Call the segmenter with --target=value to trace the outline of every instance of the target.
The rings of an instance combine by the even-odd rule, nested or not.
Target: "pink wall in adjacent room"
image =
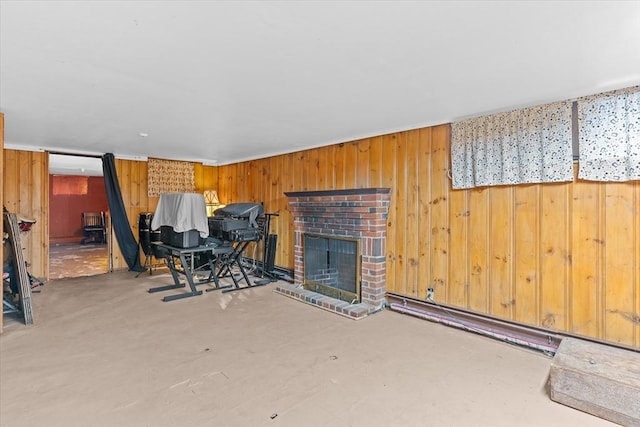
[[[103,177],[87,176],[52,175],[50,181],[49,195],[50,199],[50,244],[69,243],[80,243],[83,237],[82,226],[82,212],[93,212],[108,211],[108,206]]]

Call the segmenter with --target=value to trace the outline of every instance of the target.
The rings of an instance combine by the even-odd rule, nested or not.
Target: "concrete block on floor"
[[[572,338],[563,338],[552,362],[550,372],[550,394],[552,400],[619,424],[626,426],[640,427],[640,353],[634,351]]]

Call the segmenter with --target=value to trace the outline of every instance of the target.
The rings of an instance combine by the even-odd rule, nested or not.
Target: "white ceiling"
[[[581,96],[640,84],[640,1],[435,2],[369,1],[274,2],[176,1],[0,1],[0,110],[5,113],[5,147],[97,154],[111,152],[124,158],[160,158],[226,164],[371,136],[459,120],[463,118]]]

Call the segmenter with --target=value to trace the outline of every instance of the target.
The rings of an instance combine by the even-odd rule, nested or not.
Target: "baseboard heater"
[[[563,335],[553,333],[547,330],[524,326],[492,317],[475,314],[461,309],[390,293],[386,293],[387,306],[390,310],[410,315],[494,338],[502,341],[527,347],[544,352],[549,355],[555,355]]]

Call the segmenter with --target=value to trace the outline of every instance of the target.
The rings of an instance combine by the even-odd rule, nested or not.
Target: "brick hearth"
[[[390,202],[390,188],[366,188],[360,189],[295,192],[286,192],[294,219],[295,247],[294,285],[286,284],[277,286],[275,291],[282,294],[336,313],[355,319],[361,318],[382,308],[384,304],[386,281],[386,238],[387,220]],[[305,233],[311,233],[328,236],[348,237],[360,240],[360,245],[362,258],[361,267],[360,303],[350,304],[303,288],[304,272],[303,237]]]

